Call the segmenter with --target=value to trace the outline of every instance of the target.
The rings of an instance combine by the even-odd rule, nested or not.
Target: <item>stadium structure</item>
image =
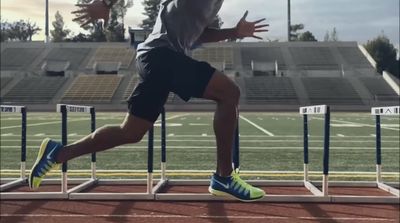
[[[204,45],[193,51],[191,56],[197,60],[206,61],[226,74],[240,86],[241,92],[240,108],[244,111],[268,111],[297,110],[299,106],[322,104],[329,104],[333,110],[354,111],[368,111],[370,107],[384,105],[399,105],[399,79],[385,72],[382,76],[376,72],[376,63],[364,48],[355,42],[260,42],[256,43],[234,42],[224,42]],[[7,42],[1,44],[1,104],[26,105],[30,111],[52,111],[55,103],[94,105],[99,111],[125,111],[127,98],[138,81],[138,77],[135,66],[135,49],[128,43],[54,43],[32,42]],[[212,110],[215,105],[210,100],[194,99],[187,103],[183,102],[179,97],[171,93],[166,106],[167,110]]]

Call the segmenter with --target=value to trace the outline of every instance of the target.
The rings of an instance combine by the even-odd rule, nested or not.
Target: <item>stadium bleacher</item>
[[[128,85],[124,93],[123,97],[123,101],[126,101],[133,91],[139,80],[138,79],[138,78],[133,76],[130,80]]]
[[[112,75],[79,75],[74,82],[66,92],[62,98],[62,103],[87,103],[91,104],[102,103],[110,103],[114,94],[118,87],[122,79],[122,76]]]
[[[35,59],[39,57],[39,55],[43,52],[44,48],[25,48],[21,46],[22,47],[8,48],[4,49],[1,54],[1,70],[21,70],[25,69],[31,64],[32,64]]]
[[[357,46],[353,46],[355,47],[339,47],[337,48],[341,55],[348,64],[355,68],[372,68],[371,64],[369,62]]]
[[[61,77],[42,77],[44,76],[39,77],[26,77],[19,81],[3,98],[3,102],[8,103],[21,103],[34,104],[49,103],[49,102],[63,85],[66,82],[67,78]]]
[[[353,105],[364,105],[360,96],[348,80],[344,78],[324,77],[307,77],[305,78],[301,78],[303,84],[307,92],[311,104],[322,104],[326,103],[336,105],[346,104]]]
[[[55,47],[48,53],[44,59],[45,62],[53,61],[58,62],[69,62],[69,68],[67,69],[73,70],[77,70],[80,66],[89,53],[91,49],[89,48],[77,48],[59,47]],[[39,64],[40,67],[43,64]]]
[[[245,69],[251,70],[252,66],[251,68],[252,61],[261,62],[273,62],[277,61],[279,69],[280,70],[286,70],[287,68],[285,61],[283,57],[282,51],[280,47],[266,47],[266,45],[263,47],[241,47],[240,51],[241,53],[242,60],[242,64]]]
[[[288,47],[291,54],[297,69],[302,70],[340,70],[340,65],[336,61],[329,47]]]
[[[121,47],[99,47],[96,51],[94,55],[89,62],[86,67],[87,69],[91,69],[94,67],[95,63],[103,63],[101,62],[110,63],[119,63],[121,64],[121,68],[125,68],[126,69],[129,67],[133,60],[135,55],[135,52],[133,48]]]
[[[248,104],[259,104],[257,103],[266,104],[278,104],[282,103],[291,104],[298,104],[297,96],[296,92],[291,82],[290,78],[284,77],[250,77],[248,78],[244,78],[246,95],[246,99]]]
[[[11,77],[1,77],[0,81],[1,83],[1,89],[3,89],[6,85],[7,87],[7,84],[11,82],[13,78]]]
[[[369,91],[374,98],[373,97],[374,100],[383,101],[397,101],[400,99],[398,95],[396,93],[385,81],[382,77],[362,77],[359,79]]]
[[[214,64],[223,63],[225,69],[232,69],[234,66],[233,55],[233,51],[232,47],[203,47],[205,48],[200,48],[193,51],[192,56],[196,60],[209,62],[210,64]],[[219,69],[219,66],[215,68]]]

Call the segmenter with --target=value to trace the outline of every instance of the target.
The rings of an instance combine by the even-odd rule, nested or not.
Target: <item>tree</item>
[[[106,30],[106,37],[107,41],[112,42],[120,42],[124,41],[124,36],[125,30],[123,26],[123,24],[118,23],[118,15],[114,8],[113,10],[112,8],[111,17],[109,23]]]
[[[62,15],[61,15],[58,10],[55,15],[55,21],[52,22],[54,29],[50,31],[52,38],[53,42],[60,42],[64,41],[71,31],[72,30],[66,29],[64,29],[64,23]]]
[[[290,26],[290,41],[294,41],[298,40],[298,36],[300,35],[299,31],[303,30],[305,26],[303,25],[305,24],[295,24]]]
[[[36,34],[41,30],[36,24],[37,23],[32,23],[29,21],[20,20],[12,23],[5,22],[1,21],[1,41],[32,41],[32,37]]]
[[[298,37],[298,41],[318,41],[315,37],[310,31],[305,31],[307,32],[301,33]]]
[[[331,32],[327,31],[326,32],[325,37],[324,35],[324,40],[325,42],[332,41],[330,42],[335,42],[339,41],[338,33],[336,29],[336,28],[335,26]]]
[[[374,39],[367,42],[364,46],[368,52],[374,59],[377,63],[377,70],[380,74],[381,73],[385,70],[389,71],[389,72],[398,76],[398,67],[399,63],[396,58],[397,52],[396,48],[394,46],[387,37],[383,34],[380,35]]]
[[[143,14],[148,17],[146,19],[142,21],[141,28],[146,29],[152,30],[155,24],[158,14],[160,8],[160,4],[161,0],[144,0],[144,2],[143,3],[145,12]]]

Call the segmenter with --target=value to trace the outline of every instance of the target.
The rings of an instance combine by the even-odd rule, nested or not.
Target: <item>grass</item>
[[[295,113],[241,113],[244,118],[240,118],[240,130],[241,164],[242,170],[255,171],[301,171],[303,167],[303,135],[302,117]],[[212,126],[212,113],[169,113],[167,124],[167,157],[168,169],[175,170],[215,170],[216,156],[215,143]],[[342,172],[375,172],[375,122],[372,116],[366,113],[333,113],[331,119],[330,170]],[[134,145],[127,145],[99,153],[97,163],[98,169],[111,170],[145,170],[147,166],[147,137],[142,142]],[[61,140],[61,118],[59,114],[53,113],[28,113],[27,142],[27,166],[29,170],[36,158],[38,146],[44,137],[50,137],[56,140]],[[15,170],[19,168],[20,152],[20,116],[17,114],[1,113],[1,123],[0,166],[2,175],[5,176],[5,170]],[[382,117],[382,123],[383,171],[393,173],[391,180],[399,181],[399,117]],[[314,116],[309,119],[310,149],[310,171],[322,171],[323,139],[323,116]],[[68,141],[72,142],[81,138],[90,132],[90,116],[79,114],[69,114],[68,133]],[[125,114],[121,113],[97,113],[97,127],[109,124],[118,124],[122,122]],[[69,169],[74,170],[90,169],[90,159],[88,155],[69,162]],[[156,124],[155,131],[155,164],[160,158],[160,127]],[[273,137],[260,130],[260,127],[272,133]],[[257,124],[257,128],[245,119]],[[354,179],[360,180],[355,174]]]

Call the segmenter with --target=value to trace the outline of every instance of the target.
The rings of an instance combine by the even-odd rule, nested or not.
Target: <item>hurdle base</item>
[[[18,178],[20,179],[11,180],[5,183],[0,186],[0,192],[1,192],[11,189],[11,188],[25,184],[27,180],[26,178]],[[3,181],[2,182],[3,184]]]

